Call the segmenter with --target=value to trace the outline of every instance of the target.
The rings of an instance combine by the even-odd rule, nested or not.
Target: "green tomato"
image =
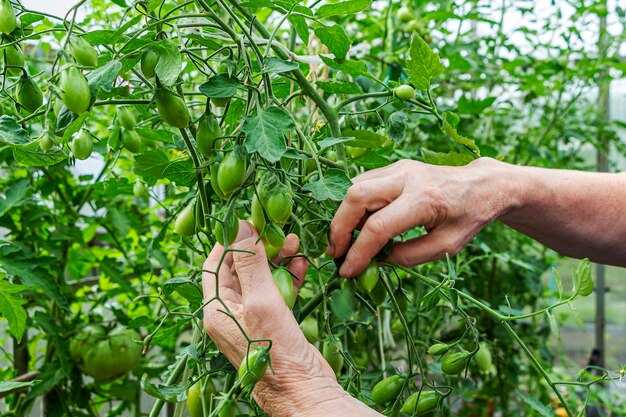
[[[462,372],[466,368],[468,359],[468,354],[464,352],[452,352],[446,354],[443,358],[442,362],[441,367],[442,372],[448,375],[456,375]]]
[[[379,306],[383,304],[386,300],[387,294],[385,287],[381,280],[378,280],[376,284],[373,289],[369,292],[370,298],[374,304],[374,305]]]
[[[242,388],[253,385],[263,377],[269,365],[269,350],[265,348],[261,348],[251,347],[246,357],[242,361],[239,367],[238,372],[239,381]]]
[[[347,154],[353,159],[357,159],[363,155],[368,150],[366,149],[367,148],[347,146],[346,144],[345,149]]]
[[[357,280],[360,287],[361,288],[368,293],[372,291],[378,282],[379,278],[379,268],[377,263],[375,260],[371,260],[366,269],[358,275]]]
[[[438,356],[443,354],[447,352],[451,347],[452,346],[444,343],[438,343],[431,345],[428,350],[428,353],[433,356]]]
[[[157,91],[156,98],[157,110],[163,121],[172,126],[181,129],[188,127],[190,120],[190,115],[183,99],[177,95],[165,89],[161,89]]]
[[[76,114],[81,114],[89,108],[91,101],[91,92],[87,80],[80,69],[74,66],[68,68],[61,73],[59,84],[60,90],[60,96],[62,101],[69,110]]]
[[[123,127],[128,130],[134,130],[136,126],[136,119],[133,113],[129,107],[117,107],[117,116],[118,120]]]
[[[212,114],[204,114],[198,123],[196,138],[196,142],[198,149],[205,157],[209,158],[213,156],[215,152],[215,144],[216,139],[222,136],[222,130],[216,117]]]
[[[334,343],[327,340],[323,343],[322,350],[322,354],[324,358],[328,363],[335,373],[338,378],[344,365],[344,359],[340,352],[342,348],[339,341],[339,347]]]
[[[192,200],[178,215],[175,221],[174,229],[175,233],[181,236],[194,236],[196,227],[195,206],[195,200]]]
[[[7,35],[11,33],[17,26],[17,20],[12,6],[9,0],[0,0],[0,32],[1,32]]]
[[[136,181],[133,187],[133,192],[134,196],[138,199],[149,199],[149,193],[147,188],[145,184],[144,183],[140,181]]]
[[[440,396],[437,392],[430,390],[422,390],[421,393],[417,392],[409,396],[405,401],[401,409],[401,412],[414,416],[422,416],[436,409],[437,406],[440,400]]]
[[[224,226],[226,232],[227,244],[230,245],[235,241],[239,230],[239,220],[237,216],[232,214],[224,219],[223,220],[223,224],[216,221],[213,230],[214,237],[216,238],[217,242],[223,246],[227,246],[224,240]]]
[[[403,6],[398,9],[396,15],[401,22],[407,22],[413,19],[414,15],[411,9],[405,6]]]
[[[98,51],[82,37],[75,37],[70,40],[69,47],[71,53],[74,57],[76,61],[81,65],[91,67],[96,67],[98,62]]]
[[[300,327],[305,337],[309,343],[315,343],[319,338],[319,328],[317,320],[310,316],[304,319],[300,324]]]
[[[227,196],[242,185],[245,180],[246,172],[246,161],[243,157],[242,152],[235,150],[234,151],[227,153],[219,166],[217,173],[217,184],[222,193]]]
[[[83,353],[90,347],[106,337],[106,331],[104,327],[100,325],[88,325],[83,328],[70,340],[69,347],[70,355],[80,370],[84,371]]]
[[[124,130],[122,137],[122,140],[124,147],[133,153],[139,153],[141,149],[141,139],[137,133],[133,130]]]
[[[218,175],[219,167],[223,159],[219,154],[210,160],[209,168],[210,174],[210,182],[211,186],[214,191],[221,199],[226,200],[226,197],[220,188],[218,184]]]
[[[293,208],[293,199],[289,192],[279,192],[273,194],[268,197],[265,205],[268,217],[277,224],[282,225],[288,221],[291,215]]]
[[[53,136],[51,132],[47,131],[41,135],[39,145],[41,149],[44,153],[51,149],[54,144],[52,137]]]
[[[156,77],[156,71],[155,71],[159,58],[158,54],[152,50],[148,50],[143,53],[141,59],[140,65],[142,74],[149,79]]]
[[[231,101],[232,97],[227,97],[223,98],[212,98],[210,99],[213,104],[217,107],[224,107]]]
[[[237,406],[235,401],[231,400],[227,400],[224,404],[220,410],[218,414],[218,417],[234,417],[236,416]]]
[[[98,382],[113,379],[122,376],[135,367],[141,357],[142,345],[134,341],[140,338],[138,333],[131,329],[117,328],[107,334],[106,339],[101,339],[93,345],[87,347],[87,349],[82,355],[84,365],[84,373],[91,376]]]
[[[267,260],[271,260],[277,257],[282,247],[274,246],[270,244],[267,240],[267,239],[263,238],[262,240],[266,254]]]
[[[93,141],[89,132],[84,129],[82,129],[80,133],[75,137],[70,144],[70,148],[73,154],[77,159],[84,160],[88,158],[92,154],[94,146]]]
[[[269,223],[266,229],[264,238],[267,239],[268,243],[275,247],[283,248],[285,244],[285,235],[283,231],[279,226],[274,223]]]
[[[260,200],[255,194],[252,199],[251,206],[251,219],[254,226],[258,233],[262,232],[265,225],[265,218]]]
[[[397,398],[404,384],[405,378],[399,375],[394,375],[389,377],[382,380],[375,385],[372,391],[372,400],[379,405],[383,405]]]
[[[272,271],[272,275],[275,283],[279,291],[287,306],[292,309],[295,303],[296,298],[292,275],[287,269],[283,268],[277,268]]]
[[[187,393],[187,398],[186,402],[187,408],[191,417],[204,417],[202,401],[203,397],[207,408],[208,409],[213,398],[218,392],[210,378],[207,378],[201,381],[198,381],[190,387]]]
[[[414,88],[408,85],[400,85],[393,90],[394,95],[398,98],[402,100],[410,100],[414,98],[416,94]]]
[[[25,58],[21,48],[18,43],[4,48],[2,53],[5,55],[6,65],[12,67],[7,69],[7,72],[11,75],[18,75],[22,72],[20,68],[24,66]]]
[[[479,349],[475,356],[476,362],[480,371],[483,373],[489,373],[491,369],[493,364],[492,357],[489,347],[486,342],[481,342]]]
[[[18,103],[30,113],[35,112],[43,103],[43,96],[42,92],[35,82],[29,77],[23,75],[20,79],[17,89],[17,97]]]

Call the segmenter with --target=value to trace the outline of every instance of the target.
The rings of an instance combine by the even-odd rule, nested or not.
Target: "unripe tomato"
[[[422,390],[421,393],[417,392],[409,396],[405,401],[401,409],[401,412],[415,416],[422,416],[436,409],[438,402],[439,404],[440,397],[437,392],[430,390]]]
[[[248,386],[253,385],[263,377],[269,364],[269,350],[265,348],[261,348],[251,347],[247,355],[242,361],[238,370],[238,375],[241,387],[244,388]]]
[[[235,401],[231,400],[227,400],[222,407],[218,414],[218,417],[234,417],[236,416],[237,406]]]
[[[339,347],[335,346],[337,345],[327,340],[323,343],[322,350],[322,354],[324,358],[328,363],[335,373],[338,378],[344,365],[344,359],[340,352],[341,347],[341,343],[339,342]]]
[[[450,345],[443,343],[438,343],[431,345],[428,350],[428,353],[433,356],[438,356],[443,354],[447,352],[451,347]]]
[[[218,392],[210,378],[207,378],[201,381],[198,381],[190,387],[187,393],[187,398],[186,402],[187,408],[191,417],[204,417],[202,401],[204,396],[204,401],[208,410],[214,395],[218,393]]]
[[[209,158],[213,156],[215,152],[214,149],[214,143],[216,139],[222,136],[222,130],[216,117],[212,114],[204,114],[198,123],[196,138],[196,142],[198,149],[205,157]]]
[[[403,6],[398,9],[397,14],[398,19],[402,22],[407,22],[414,18],[414,15],[411,9],[405,6]]]
[[[395,96],[400,99],[403,100],[410,100],[414,98],[416,94],[414,88],[408,85],[400,85],[393,90]]]
[[[124,147],[133,153],[138,153],[141,149],[141,139],[135,130],[123,130],[122,140]]]
[[[133,113],[129,107],[117,107],[117,116],[118,120],[123,127],[128,130],[134,130],[136,126],[136,121],[135,117]]]
[[[265,219],[262,206],[260,201],[255,193],[252,199],[251,206],[251,219],[254,226],[258,233],[262,232],[265,225]]]
[[[468,359],[468,354],[463,352],[451,352],[453,353],[448,353],[444,356],[442,361],[441,368],[442,372],[448,375],[456,375],[462,372],[466,367]]]
[[[346,144],[345,149],[347,154],[353,159],[357,159],[363,155],[367,150],[367,148],[347,146]]]
[[[12,6],[9,0],[0,0],[0,32],[9,35],[17,26],[17,20]]]
[[[224,107],[230,102],[232,97],[228,97],[224,98],[212,98],[210,99],[213,104],[217,107]]]
[[[181,236],[191,236],[195,234],[196,225],[195,208],[195,200],[192,200],[178,215],[175,221],[174,232]]]
[[[40,140],[39,146],[43,152],[47,152],[54,145],[54,141],[52,139],[52,133],[48,131],[46,131],[41,135]]]
[[[489,347],[486,342],[481,342],[480,347],[478,351],[475,356],[476,361],[479,369],[482,373],[489,373],[491,369],[493,364],[492,357]]]
[[[272,275],[275,283],[278,289],[288,308],[292,309],[295,303],[296,298],[292,275],[287,269],[283,268],[277,268],[272,271]]]
[[[84,363],[84,372],[88,375],[92,376],[96,381],[103,381],[112,379],[123,375],[132,369],[137,363],[141,357],[142,345],[134,341],[141,338],[138,333],[131,329],[117,328],[108,333],[106,339],[98,341],[87,349],[82,355]]]
[[[88,325],[82,329],[70,340],[69,347],[69,353],[79,369],[84,372],[83,354],[87,349],[106,337],[106,329],[100,325]]]
[[[30,113],[34,112],[43,104],[43,96],[42,92],[35,82],[29,77],[23,75],[20,79],[17,89],[17,99],[20,105],[26,109]]]
[[[379,405],[383,405],[397,398],[404,384],[405,378],[399,375],[394,375],[389,377],[382,380],[375,385],[372,391],[372,400]]]
[[[11,75],[18,75],[23,72],[19,69],[24,66],[25,60],[24,55],[21,48],[18,44],[14,44],[14,45],[4,48],[3,53],[5,55],[6,65],[11,68],[7,68],[7,72]]]
[[[220,154],[211,159],[209,164],[210,178],[210,182],[211,186],[214,191],[221,199],[225,200],[226,197],[218,185],[218,175],[219,167],[223,159]]]
[[[217,184],[223,194],[227,196],[242,185],[245,180],[246,172],[246,161],[243,157],[242,152],[235,150],[226,154],[219,166],[217,173]]]
[[[136,198],[141,199],[149,199],[149,194],[148,190],[146,186],[143,182],[139,181],[136,181],[133,187],[133,193]]]
[[[265,205],[268,217],[277,224],[282,225],[290,218],[293,208],[293,200],[291,195],[286,192],[279,192],[270,195],[267,200]]]
[[[300,327],[305,337],[309,343],[315,343],[319,338],[319,329],[317,320],[314,318],[309,316],[300,323]]]
[[[157,110],[163,121],[172,126],[180,129],[188,127],[190,120],[190,115],[183,99],[168,90],[160,89],[156,95]]]
[[[283,231],[279,226],[274,223],[269,223],[266,229],[264,238],[265,237],[270,245],[280,248],[284,247],[285,243],[285,235]]]
[[[361,288],[368,293],[371,292],[378,282],[379,278],[379,268],[377,263],[375,260],[371,260],[366,269],[358,275],[357,280],[360,287]]]
[[[279,253],[282,248],[283,247],[274,246],[270,244],[267,240],[267,239],[263,238],[262,240],[266,254],[267,259],[270,260],[274,259]]]
[[[93,141],[89,132],[84,129],[82,129],[80,133],[71,141],[70,146],[72,153],[77,159],[84,160],[88,158],[92,154],[94,146]]]
[[[376,284],[373,289],[369,292],[370,298],[374,304],[374,305],[379,306],[383,304],[386,300],[387,294],[385,287],[381,280],[378,280]]]
[[[155,69],[159,59],[159,57],[157,53],[151,50],[143,52],[141,59],[140,65],[142,74],[148,79],[156,77]]]
[[[223,220],[223,224],[216,221],[213,230],[214,237],[216,238],[217,242],[221,244],[222,246],[226,246],[224,239],[224,226],[226,231],[227,244],[230,245],[234,242],[237,236],[239,229],[239,220],[237,216],[233,213],[224,219]]]
[[[59,85],[60,89],[60,97],[67,108],[75,114],[81,114],[89,108],[91,100],[91,93],[87,80],[79,68],[72,66],[63,71],[60,77]]]
[[[98,52],[95,47],[94,47],[81,37],[73,37],[69,43],[70,51],[78,64],[85,66],[92,67],[96,67],[98,62]]]

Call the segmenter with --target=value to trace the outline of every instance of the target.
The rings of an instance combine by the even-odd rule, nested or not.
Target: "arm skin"
[[[424,226],[427,232],[424,236],[394,245],[389,260],[408,267],[444,258],[446,254],[455,255],[484,227],[495,220],[499,220],[564,255],[581,258],[587,257],[596,262],[626,267],[626,174],[603,174],[515,166],[487,158],[482,158],[462,167],[435,166],[408,160],[400,161],[387,167],[369,171],[357,177],[331,223],[329,255],[337,257],[347,254],[339,274],[345,277],[353,277],[359,274],[387,241],[416,226]],[[361,232],[355,242],[351,243],[353,231],[359,227]]]

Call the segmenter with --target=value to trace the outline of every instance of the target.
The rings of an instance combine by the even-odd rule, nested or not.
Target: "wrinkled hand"
[[[216,271],[224,250],[222,246],[216,245],[205,262],[202,282],[205,301],[214,299],[218,289],[220,297],[251,339],[272,339],[270,356],[274,374],[269,368],[262,380],[257,383],[253,392],[256,401],[270,416],[306,415],[304,411],[314,408],[318,410],[342,395],[337,390],[342,391],[337,383],[333,372],[318,350],[306,340],[293,315],[283,300],[273,280],[262,243],[256,243],[259,235],[248,222],[240,221],[239,234],[232,248],[242,252],[228,252],[221,266],[218,280],[211,271]],[[248,349],[246,339],[234,321],[224,313],[224,306],[216,300],[212,300],[204,309],[204,323],[206,330],[218,347],[237,368]],[[288,267],[295,276],[294,283],[297,289],[302,285],[308,265],[304,258],[291,258]],[[298,238],[292,234],[287,236],[285,245],[278,257],[282,258],[296,254],[299,244]]]
[[[339,273],[345,277],[352,277],[364,270],[369,262],[384,246],[388,241],[414,227],[423,225],[427,233],[421,237],[394,244],[389,260],[408,267],[443,258],[448,254],[452,256],[459,252],[481,229],[500,215],[506,206],[504,202],[506,195],[499,192],[500,188],[494,186],[498,172],[492,161],[484,158],[462,167],[435,166],[409,160],[399,161],[389,166],[364,173],[354,179],[330,226],[330,237],[329,256],[338,257],[348,253]],[[353,232],[357,227],[362,231],[351,246]]]

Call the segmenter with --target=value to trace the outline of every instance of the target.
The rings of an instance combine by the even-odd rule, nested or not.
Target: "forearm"
[[[493,161],[494,173],[505,179],[510,197],[509,205],[498,218],[507,225],[531,237],[564,255],[579,258],[587,257],[596,262],[622,266],[626,266],[626,244],[624,238],[626,234],[626,174],[594,173],[513,166]]]

